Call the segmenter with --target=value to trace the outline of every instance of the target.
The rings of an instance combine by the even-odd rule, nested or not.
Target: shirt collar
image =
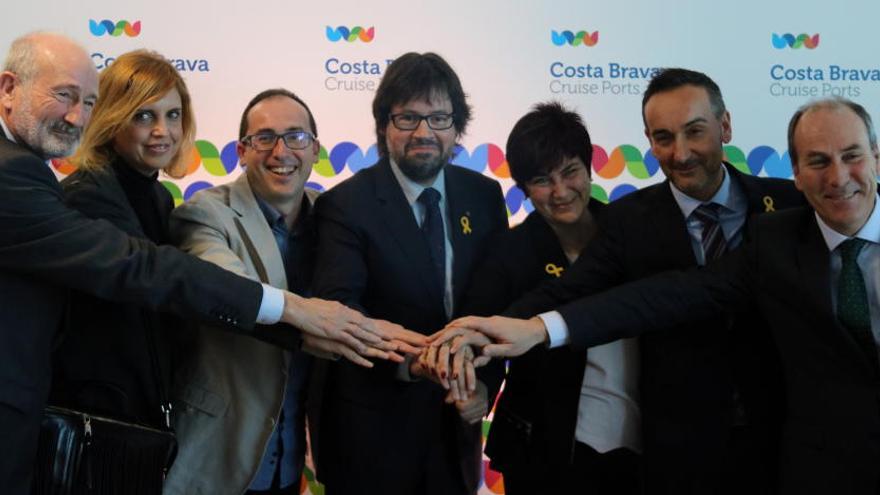
[[[3,131],[7,139],[14,143],[18,144],[14,136],[9,129],[4,119],[0,116],[0,127]],[[43,161],[49,166],[51,171],[53,168],[51,163],[51,159],[47,159]]]
[[[6,124],[4,119],[0,116],[0,126],[5,134],[6,138],[15,143],[17,143],[17,142],[9,129]]]
[[[394,160],[389,158],[390,165],[394,176],[400,185],[407,200],[411,207],[415,204],[423,190],[428,187],[432,187],[440,193],[441,197],[441,203],[445,198],[445,174],[442,169],[435,179],[433,184],[426,186],[417,183],[408,178],[400,169]]]
[[[282,219],[283,215],[275,208],[264,201],[258,196],[254,194],[258,206],[266,219],[270,226],[275,226]]]
[[[715,203],[732,211],[736,211],[736,206],[733,193],[731,195],[732,181],[725,167],[722,163],[723,178],[722,183],[714,196],[704,203]],[[683,214],[685,219],[689,218],[693,211],[704,202],[689,196],[675,187],[672,181],[669,181],[669,185],[674,198]]]
[[[283,220],[283,214],[263,200],[255,194],[254,197],[260,209],[271,228],[272,227],[280,226],[287,230],[286,225]],[[312,206],[307,194],[304,192],[298,219],[294,225],[292,234],[297,234],[311,214]]]
[[[859,238],[874,243],[880,243],[880,209],[877,208],[879,195],[875,195],[875,204],[871,214],[866,222],[858,232],[852,237]],[[830,253],[832,252],[842,243],[851,238],[838,232],[826,224],[817,213],[814,212],[819,227]]]

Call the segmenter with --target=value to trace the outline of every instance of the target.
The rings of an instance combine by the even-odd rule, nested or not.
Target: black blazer
[[[760,217],[753,226],[750,241],[737,252],[700,272],[663,274],[561,307],[559,311],[573,329],[572,346],[583,347],[645,332],[678,328],[697,319],[732,311],[756,311],[766,318],[780,351],[785,381],[786,403],[780,462],[780,480],[784,494],[826,494],[837,493],[875,495],[880,487],[880,377],[849,332],[837,322],[831,303],[830,256],[811,208],[803,207]],[[631,305],[633,300],[655,300],[653,305]]]
[[[539,347],[522,356],[510,361],[504,391],[498,400],[486,447],[493,468],[503,473],[527,470],[538,477],[552,468],[571,463],[580,394],[586,361],[586,352],[565,347],[549,350]],[[520,224],[496,238],[492,245],[502,246],[478,271],[468,292],[465,312],[469,314],[486,315],[499,314],[518,298],[544,281],[553,280],[570,266],[555,233],[536,210]],[[588,208],[596,221],[606,205],[592,199]]]
[[[169,400],[174,352],[178,351],[183,323],[170,315],[150,311],[132,303],[115,303],[75,291],[71,295],[68,319],[61,344],[53,354],[53,377],[49,403],[165,428],[165,420],[159,405]],[[107,220],[132,237],[149,240],[113,166],[99,171],[78,170],[61,182],[67,203],[90,218]],[[162,228],[162,238],[167,238],[169,216],[174,206],[173,199],[160,181],[149,184]]]
[[[738,393],[749,423],[773,431],[779,416],[778,358],[762,323],[749,314],[737,320],[717,316],[683,325],[674,332],[645,336],[640,343],[641,365],[640,402],[643,418],[643,450],[646,467],[646,486],[689,486],[715,483],[726,469],[725,458],[731,427],[736,420],[737,409],[733,394]],[[575,263],[558,281],[544,285],[512,306],[508,314],[524,317],[555,308],[563,303],[666,270],[688,268],[696,264],[685,220],[671,192],[668,181],[637,191],[611,204],[601,218],[601,234]],[[770,204],[774,210],[803,203],[803,198],[788,180],[759,178],[744,175],[728,164],[727,170],[745,194],[749,207],[748,224],[755,215],[765,212]],[[758,457],[773,450],[772,432],[752,448]],[[636,304],[654,305],[652,301],[632,301]],[[735,320],[736,330],[730,332]]]
[[[386,158],[322,194],[316,203],[319,237],[318,259],[313,282],[316,296],[340,301],[375,318],[386,319],[427,335],[441,329],[447,322],[442,296],[435,287],[428,246]],[[326,380],[318,473],[329,486],[343,478],[349,483],[376,489],[391,485],[389,479],[418,475],[424,466],[426,453],[436,441],[450,442],[449,452],[459,452],[460,469],[465,486],[474,491],[479,481],[480,427],[464,425],[453,406],[443,406],[444,390],[430,381],[408,382],[395,379],[396,363],[378,362],[368,370],[341,360],[331,364]],[[498,182],[458,166],[448,165],[443,169],[454,257],[453,266],[454,308],[459,308],[472,273],[489,246],[487,241],[497,232],[508,227],[506,211]],[[388,471],[372,472],[357,471],[371,458],[387,467]]]
[[[65,309],[68,288],[113,300],[138,303],[150,308],[167,310],[211,323],[246,331],[253,328],[262,293],[260,285],[183,254],[171,247],[159,247],[129,236],[106,221],[91,220],[67,206],[64,201],[61,187],[46,163],[29,150],[0,136],[0,317],[0,415],[11,420],[0,422],[0,438],[8,439],[3,448],[17,454],[0,456],[0,486],[7,487],[9,493],[26,492],[37,441],[38,425],[48,393],[51,373],[50,350]]]

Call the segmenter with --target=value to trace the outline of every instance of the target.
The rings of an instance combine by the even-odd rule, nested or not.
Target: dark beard
[[[433,181],[447,163],[449,156],[441,155],[434,159],[426,162],[418,159],[412,159],[404,157],[397,161],[398,167],[405,176],[416,183],[425,183]]]

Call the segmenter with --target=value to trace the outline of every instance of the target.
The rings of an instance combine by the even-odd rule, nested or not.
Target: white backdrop
[[[520,1],[356,2],[352,1],[292,2],[277,0],[250,2],[85,0],[81,2],[34,0],[3,6],[0,18],[0,47],[26,31],[44,29],[66,33],[86,45],[99,70],[125,51],[138,48],[154,49],[173,61],[184,76],[193,97],[198,123],[198,147],[188,177],[165,183],[180,202],[200,188],[233,180],[239,173],[233,147],[242,108],[255,93],[271,87],[285,87],[299,94],[315,112],[323,155],[311,179],[312,188],[326,189],[376,160],[370,103],[387,62],[407,51],[436,51],[456,69],[474,108],[474,118],[455,161],[501,181],[513,223],[532,209],[510,180],[502,152],[507,135],[514,122],[535,103],[557,98],[583,114],[596,146],[594,152],[594,197],[606,201],[663,179],[642,132],[640,98],[654,67],[681,66],[706,72],[719,83],[733,118],[733,142],[726,149],[729,160],[745,171],[765,176],[790,177],[790,167],[785,141],[786,124],[794,109],[812,97],[840,95],[855,99],[875,114],[880,103],[880,62],[865,45],[874,31],[880,4],[869,1],[818,2],[814,0],[769,2],[753,0],[721,3],[690,0],[600,2],[596,0]],[[497,475],[487,473],[482,493],[503,493]],[[70,172],[60,161],[55,165],[59,176]],[[321,488],[309,482],[311,493],[322,493]]]

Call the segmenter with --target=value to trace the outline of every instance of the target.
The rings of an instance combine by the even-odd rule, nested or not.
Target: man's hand
[[[311,334],[304,333],[302,336],[303,340],[302,349],[307,352],[321,358],[335,360],[341,356],[358,365],[368,368],[372,368],[374,364],[365,357],[384,359],[390,360],[396,362],[404,362],[404,357],[392,351],[387,351],[372,347],[367,346],[366,352],[363,356],[354,349],[339,341],[315,336]]]
[[[428,346],[428,337],[419,333],[409,330],[398,324],[383,320],[372,319],[368,325],[372,325],[372,331],[381,337],[384,341],[393,343],[395,347],[394,350],[417,356]]]
[[[429,337],[432,346],[440,345],[446,342],[452,341],[450,352],[455,353],[459,350],[455,341],[456,337],[466,335],[468,330],[479,332],[485,336],[491,338],[494,343],[483,346],[482,351],[483,355],[489,357],[515,357],[523,354],[538,344],[545,343],[548,339],[547,331],[542,320],[536,317],[526,320],[497,316],[487,317],[489,318],[469,316],[452,321],[441,331]]]
[[[464,421],[470,424],[477,424],[488,412],[488,393],[487,388],[482,382],[477,381],[475,393],[467,399],[455,401],[455,406],[458,410],[461,417]],[[447,396],[447,403],[449,400],[449,396]]]
[[[370,357],[379,357],[401,362],[401,357],[396,351],[417,354],[421,352],[421,348],[427,345],[426,336],[407,330],[400,326],[383,320],[372,320],[338,302],[312,298],[305,298],[285,291],[285,303],[282,320],[300,329],[306,335],[337,342],[361,356]],[[326,342],[319,342],[324,349],[331,347],[343,350]],[[350,357],[344,351],[337,353]]]
[[[285,302],[281,321],[292,325],[305,333],[342,342],[357,350],[360,355],[366,353],[366,344],[379,345],[383,339],[373,331],[372,324],[369,320],[358,312],[347,307],[335,301],[331,301],[314,298],[305,298],[289,292],[284,292]]]

